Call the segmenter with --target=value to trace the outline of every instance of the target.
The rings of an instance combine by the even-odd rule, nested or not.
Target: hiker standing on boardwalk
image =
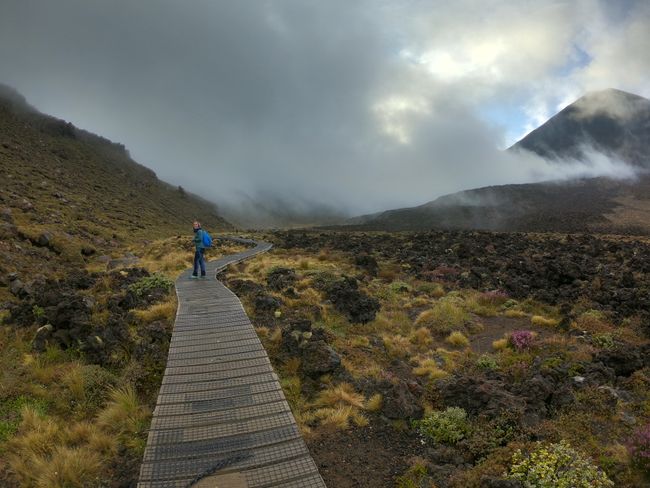
[[[198,221],[194,221],[193,226],[194,236],[193,241],[195,246],[195,250],[193,274],[191,276],[192,279],[197,279],[198,275],[199,265],[201,272],[201,278],[206,278],[205,256],[204,258],[205,247],[203,237],[203,230],[201,229],[201,225]]]

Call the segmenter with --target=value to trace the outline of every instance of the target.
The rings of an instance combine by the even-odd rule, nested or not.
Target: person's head
[[[196,231],[197,230],[201,228],[201,226],[200,222],[196,221],[194,221],[193,223],[193,227]]]

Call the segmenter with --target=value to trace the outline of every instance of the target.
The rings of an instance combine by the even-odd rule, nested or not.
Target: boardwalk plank
[[[178,278],[176,288],[179,305],[169,351],[168,360],[151,425],[140,474],[138,488],[199,488],[207,486],[261,488],[267,487],[326,488],[306,447],[262,344],[236,295],[216,279],[189,280],[189,269]],[[257,243],[255,248],[208,263],[208,276],[213,277],[222,268],[270,249],[271,244]]]

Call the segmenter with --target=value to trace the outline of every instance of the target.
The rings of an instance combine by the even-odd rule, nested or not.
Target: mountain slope
[[[650,167],[650,100],[617,90],[606,90],[586,95],[564,109],[512,147],[511,151],[531,151],[559,165],[565,160],[586,159],[586,149],[594,149],[641,169],[641,176],[635,181],[621,181],[602,178],[487,187],[465,191],[445,196],[417,207],[393,210],[350,220],[349,224],[366,229],[389,230],[416,230],[436,228],[514,231],[606,232],[621,233],[650,234],[650,177],[644,174]]]
[[[498,231],[525,231],[596,232],[650,235],[650,178],[645,177],[633,182],[624,182],[601,178],[561,182],[495,186],[465,191],[445,196],[421,206],[388,211],[370,217],[366,220],[358,218],[355,226],[363,229],[400,231],[404,230],[441,229],[476,229]]]
[[[159,180],[153,171],[133,161],[124,146],[79,129],[64,121],[39,113],[27,104],[19,94],[7,87],[0,87],[0,169],[3,175],[0,190],[0,206],[23,226],[41,227],[55,234],[62,234],[91,241],[100,247],[111,243],[147,239],[178,232],[188,228],[194,218],[201,220],[207,228],[218,230],[232,227],[218,213],[213,204]]]
[[[531,132],[509,149],[514,150],[525,150],[533,152],[545,158],[559,160],[563,158],[581,159],[585,156],[583,148],[590,146],[599,151],[616,156],[626,163],[650,169],[650,100],[620,90],[610,89],[587,94],[565,108],[542,125]]]

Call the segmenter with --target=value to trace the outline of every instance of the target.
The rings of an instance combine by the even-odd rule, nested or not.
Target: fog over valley
[[[126,145],[134,159],[156,171],[159,177],[219,203],[227,216],[251,225],[334,221],[343,217],[420,204],[447,193],[483,186],[597,175],[629,177],[634,173],[624,163],[601,155],[561,166],[527,153],[502,151],[564,107],[588,92],[614,87],[648,97],[650,61],[645,51],[650,41],[650,7],[647,2],[561,1],[484,2],[333,1],[213,2],[138,1],[91,2],[64,0],[58,2],[5,0],[0,18],[0,80],[21,92],[36,108]],[[602,104],[618,116],[627,108]]]

